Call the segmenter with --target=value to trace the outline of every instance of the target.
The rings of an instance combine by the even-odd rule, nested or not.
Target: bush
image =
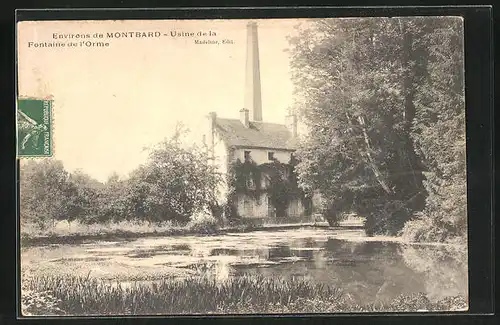
[[[467,237],[465,231],[460,232],[450,231],[446,224],[441,222],[439,217],[436,217],[436,213],[430,213],[428,214],[418,213],[415,218],[406,222],[401,232],[402,238],[408,242],[433,242],[466,245],[467,243]]]
[[[234,198],[231,198],[227,203],[223,205],[223,211],[224,219],[227,220],[228,224],[231,225],[236,225],[240,223],[242,219],[241,215],[239,215],[236,205],[233,202]]]
[[[218,232],[219,228],[219,223],[216,218],[208,214],[202,213],[198,213],[192,217],[192,219],[187,225],[187,229],[193,233],[202,234],[213,234]]]
[[[433,220],[430,218],[419,213],[416,218],[407,222],[406,223],[401,231],[403,239],[408,242],[439,242],[443,241],[446,235],[445,230],[435,226]]]

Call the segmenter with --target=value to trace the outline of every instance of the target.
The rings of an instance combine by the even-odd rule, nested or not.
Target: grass
[[[302,313],[362,312],[367,311],[377,312],[431,310],[448,310],[466,306],[465,298],[455,297],[431,303],[423,294],[405,295],[398,297],[388,304],[358,304],[338,289],[302,279],[285,280],[260,276],[251,276],[231,277],[224,281],[220,281],[213,277],[207,276],[184,278],[166,278],[158,282],[149,283],[139,282],[126,286],[116,282],[114,286],[107,281],[85,277],[51,276],[38,276],[24,279],[22,293],[23,315],[121,315],[132,314],[136,315],[169,314],[201,314]]]
[[[62,243],[73,243],[83,240],[125,238],[134,238],[155,235],[161,236],[174,235],[201,234],[214,234],[218,232],[219,228],[215,219],[204,218],[206,219],[196,219],[184,225],[179,224],[169,221],[158,223],[152,223],[145,221],[124,221],[94,224],[84,224],[77,221],[73,221],[69,223],[65,221],[52,224],[41,227],[35,224],[21,224],[21,241],[22,245],[39,244]]]
[[[277,222],[273,222],[270,226],[269,222],[257,222],[251,219],[245,219],[235,224],[229,226],[223,227],[213,217],[207,216],[202,216],[196,218],[184,225],[169,221],[157,223],[151,223],[147,221],[135,220],[137,221],[120,221],[104,223],[86,224],[75,221],[70,222],[62,221],[55,223],[51,223],[40,226],[34,223],[25,223],[21,224],[21,242],[22,246],[53,244],[72,244],[87,240],[109,240],[135,238],[151,236],[169,236],[209,234],[217,234],[230,231],[233,232],[244,232],[262,229],[272,229],[272,224],[277,228],[284,227]],[[311,218],[292,220],[298,226],[303,225],[299,222],[309,222]]]

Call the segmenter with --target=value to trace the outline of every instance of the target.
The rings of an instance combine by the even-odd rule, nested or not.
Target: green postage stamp
[[[53,152],[52,126],[52,111],[53,103],[52,99],[30,98],[19,98],[17,109],[17,147],[18,157],[51,157]]]

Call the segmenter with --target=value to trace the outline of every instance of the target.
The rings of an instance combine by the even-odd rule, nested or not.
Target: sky
[[[199,21],[159,20],[153,21],[54,21],[22,22],[18,24],[18,88],[20,96],[39,97],[53,96],[53,125],[54,158],[62,161],[68,171],[81,170],[103,182],[114,172],[124,177],[146,159],[147,153],[144,148],[155,144],[172,134],[177,121],[181,122],[191,130],[190,141],[200,141],[207,122],[205,116],[212,110],[222,117],[237,118],[244,102],[244,82],[247,20],[205,20]],[[293,102],[293,87],[290,77],[290,58],[284,50],[289,47],[286,37],[295,33],[294,27],[301,21],[293,18],[276,20],[258,20],[263,116],[265,122],[284,123],[286,110]],[[131,38],[107,38],[107,32],[131,32],[157,32],[170,36]],[[93,37],[95,33],[103,33],[103,38],[83,39],[91,42],[108,42],[110,46],[70,47],[68,43],[80,44],[81,39],[75,35],[88,34]],[[215,32],[216,36],[196,37],[172,37],[170,31],[186,33]],[[233,44],[195,44],[193,39],[208,40],[232,40]],[[35,47],[34,44],[56,41],[65,43],[65,47]]]

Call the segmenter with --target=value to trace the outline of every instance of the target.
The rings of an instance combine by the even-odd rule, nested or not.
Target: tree
[[[463,70],[464,59],[463,52],[463,24],[460,18],[440,19],[435,29],[421,40],[426,46],[428,52],[427,77],[416,88],[415,102],[416,110],[416,115],[412,125],[412,131],[411,135],[426,170],[424,184],[429,194],[426,200],[426,206],[424,212],[417,214],[418,218],[407,225],[404,232],[412,240],[424,240],[443,241],[456,238],[462,241],[466,241],[467,219],[465,129],[464,77]]]
[[[23,162],[20,169],[20,216],[22,222],[33,222],[37,224],[42,228],[46,227],[55,220],[64,220],[68,217],[69,209],[68,201],[71,190],[68,184],[69,173],[64,169],[62,162],[51,159],[45,159],[38,162],[34,161]]]
[[[130,190],[135,193],[132,197],[133,209],[151,221],[175,220],[181,222],[187,222],[194,214],[203,210],[211,212],[217,208],[217,190],[221,177],[214,166],[210,165],[206,151],[196,145],[186,146],[181,142],[188,131],[179,125],[172,137],[159,144],[151,150],[147,163],[134,171],[130,181]]]
[[[107,222],[114,221],[129,220],[134,217],[133,210],[130,205],[129,199],[128,181],[120,179],[120,178],[115,172],[109,176],[107,180],[98,190],[96,199],[97,213],[90,215],[88,221],[91,222]]]
[[[415,110],[412,85],[422,77],[425,62],[422,58],[422,46],[415,46],[415,41],[425,34],[429,21],[406,18],[359,18],[355,19],[315,20],[295,38],[291,39],[292,72],[298,99],[295,106],[309,130],[308,136],[301,144],[297,154],[300,161],[297,167],[300,185],[309,192],[319,191],[326,203],[323,212],[327,220],[333,225],[344,212],[355,212],[367,218],[366,229],[368,233],[397,234],[414,213],[423,209],[426,192],[422,182],[422,170],[410,137],[410,131]]]
[[[173,136],[152,149],[147,163],[133,171],[128,179],[122,179],[116,174],[111,175],[104,184],[79,171],[70,174],[64,168],[62,162],[51,159],[23,164],[21,170],[21,221],[34,222],[45,228],[50,221],[61,220],[71,221],[77,219],[86,223],[100,223],[134,219],[156,221],[173,220],[183,222],[189,221],[194,214],[203,210],[214,215],[221,210],[217,203],[217,190],[221,177],[217,172],[215,167],[210,165],[206,151],[194,145],[185,147],[181,141],[187,130],[179,126]]]
[[[95,219],[98,214],[100,213],[98,203],[98,196],[103,187],[103,184],[87,175],[82,170],[77,170],[69,175],[67,189],[67,203],[66,203],[68,212],[66,219],[69,223],[73,220],[77,220],[85,222],[90,222]]]

